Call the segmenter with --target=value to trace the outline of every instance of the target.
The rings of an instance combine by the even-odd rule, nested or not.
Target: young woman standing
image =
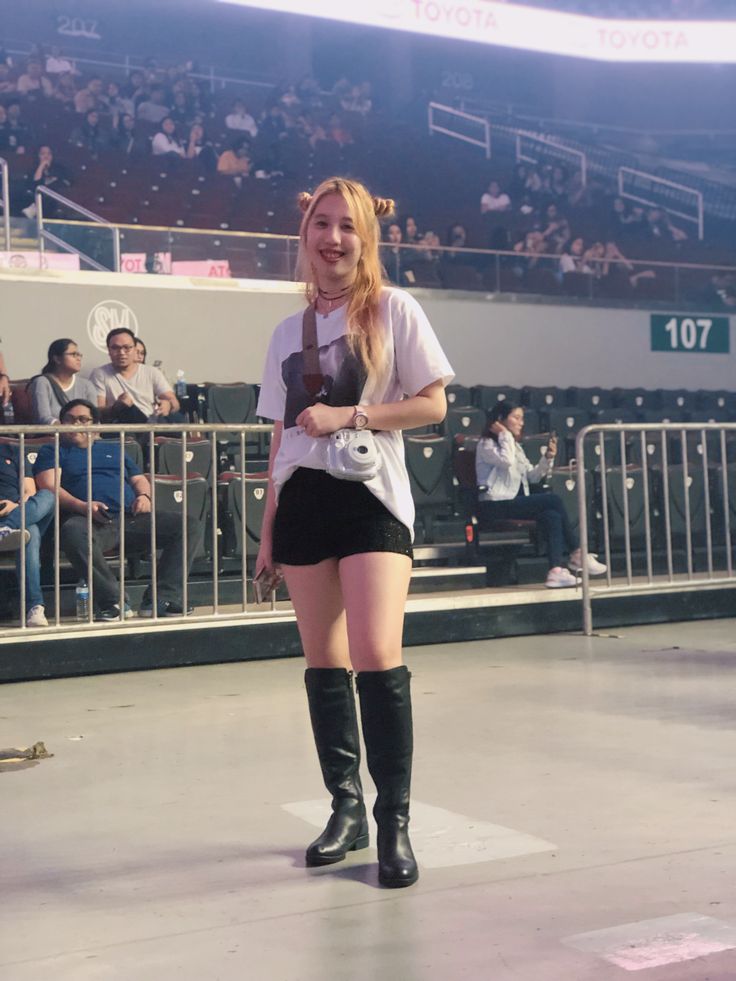
[[[378,791],[374,814],[378,829],[379,882],[386,887],[409,886],[419,876],[408,833],[413,740],[409,671],[402,663],[402,628],[411,570],[414,509],[404,458],[402,430],[440,422],[446,413],[445,387],[454,375],[423,311],[410,295],[384,285],[378,253],[380,219],[393,213],[393,202],[373,197],[357,182],[334,177],[299,199],[303,213],[297,274],[307,285],[307,310],[283,321],[274,331],[267,358],[257,414],[275,420],[269,467],[269,491],[256,572],[283,573],[294,606],[307,665],[305,677],[312,726],[324,780],[332,796],[332,815],[323,833],[306,849],[307,866],[340,862],[348,851],[367,847],[369,833],[359,773],[360,751],[352,672],[356,672],[368,768]],[[380,459],[379,471],[368,480],[339,479],[329,473],[331,436],[340,430],[371,431]],[[315,376],[308,321],[314,317],[319,373]]]

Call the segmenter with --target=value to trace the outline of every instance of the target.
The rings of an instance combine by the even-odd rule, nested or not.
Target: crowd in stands
[[[252,110],[243,98],[216,99],[193,75],[191,63],[162,68],[152,61],[143,69],[132,69],[125,80],[97,75],[82,75],[57,47],[47,51],[39,47],[24,61],[15,65],[0,46],[0,154],[14,158],[37,152],[45,134],[35,131],[33,119],[41,119],[45,130],[49,106],[66,123],[53,128],[64,142],[46,148],[46,152],[63,158],[66,145],[86,150],[92,158],[107,154],[125,158],[159,157],[174,165],[177,160],[197,160],[205,172],[218,172],[239,180],[250,174],[264,177],[280,170],[285,145],[301,142],[313,148],[319,144],[352,145],[359,137],[362,121],[374,110],[370,82],[340,79],[328,94],[310,77],[278,87],[260,111]],[[30,191],[39,180],[36,172],[26,168],[25,181]]]
[[[696,234],[664,210],[615,196],[615,186],[559,164],[517,164],[495,151],[493,169],[479,186],[480,208],[471,188],[481,162],[462,161],[468,177],[452,206],[438,199],[425,174],[418,176],[408,162],[396,157],[411,139],[425,153],[424,134],[391,129],[391,119],[375,110],[370,83],[342,79],[327,93],[310,77],[279,86],[258,106],[225,88],[215,96],[194,75],[192,63],[162,67],[151,61],[122,78],[81,74],[60,49],[39,50],[13,64],[0,48],[0,153],[11,162],[13,213],[35,217],[34,192],[39,185],[54,189],[112,221],[271,232],[293,232],[295,192],[334,171],[385,174],[386,159],[393,159],[390,192],[415,215],[386,230],[385,262],[389,278],[402,285],[418,285],[623,298],[666,299],[673,295],[673,273],[641,262],[703,262]],[[736,296],[729,273],[701,277],[685,294],[713,309],[732,307]],[[279,255],[269,267],[244,256],[231,264],[232,275],[292,275]],[[465,249],[491,249],[510,254],[495,262]],[[459,152],[457,145],[446,145],[444,166]],[[48,218],[60,214],[51,201],[43,206]],[[159,177],[167,175],[170,195],[163,194]],[[292,187],[269,188],[278,180],[291,182]],[[727,265],[727,259],[715,255],[710,262]]]

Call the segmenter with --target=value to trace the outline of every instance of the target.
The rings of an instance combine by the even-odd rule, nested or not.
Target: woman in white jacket
[[[524,409],[503,400],[495,406],[489,415],[485,435],[479,442],[476,453],[476,475],[479,488],[479,517],[482,523],[498,520],[535,520],[545,541],[550,565],[545,584],[549,589],[576,585],[576,578],[563,565],[563,552],[569,552],[568,567],[576,572],[582,568],[582,558],[577,537],[572,529],[562,500],[552,492],[529,493],[529,485],[540,481],[552,472],[557,449],[557,438],[551,435],[546,452],[535,467],[531,464],[520,444],[524,423]],[[589,575],[605,574],[606,567],[590,554],[586,557]]]

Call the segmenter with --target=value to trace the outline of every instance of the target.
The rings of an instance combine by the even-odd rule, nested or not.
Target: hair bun
[[[300,210],[305,213],[308,209],[313,199],[313,195],[308,192],[301,192],[298,196],[297,200]]]
[[[377,197],[373,197],[374,212],[378,219],[390,216],[395,213],[395,202],[393,199],[389,199]]]

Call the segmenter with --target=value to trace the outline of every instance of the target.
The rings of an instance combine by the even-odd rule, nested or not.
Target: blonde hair
[[[346,201],[356,233],[363,245],[347,310],[348,340],[352,351],[360,357],[370,376],[378,375],[383,365],[384,348],[379,313],[379,301],[384,278],[383,268],[379,255],[380,230],[379,219],[391,216],[395,211],[394,200],[371,196],[365,186],[358,182],[343,178],[334,177],[323,181],[311,195],[305,192],[299,194],[298,203],[304,214],[301,222],[299,248],[297,259],[297,278],[306,283],[306,296],[309,303],[317,302],[318,288],[313,269],[307,254],[306,241],[309,224],[321,199],[330,194],[338,194]]]

